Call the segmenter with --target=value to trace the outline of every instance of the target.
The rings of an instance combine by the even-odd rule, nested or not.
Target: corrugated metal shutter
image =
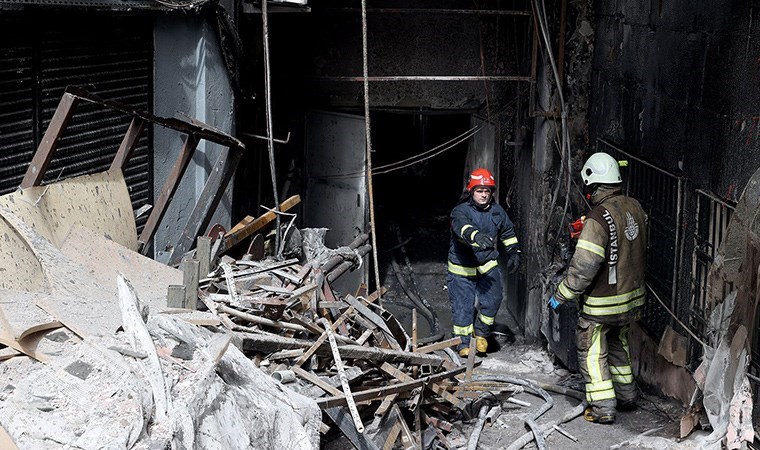
[[[0,38],[0,194],[11,192],[19,185],[34,151],[35,145],[34,120],[34,76],[32,68],[33,50],[31,45],[26,45],[10,34],[1,31]]]
[[[13,127],[19,138],[0,136],[0,150],[3,158],[0,169],[9,173],[0,180],[2,193],[10,192],[18,185],[37,145],[49,123],[65,88],[70,85],[82,86],[105,99],[123,102],[148,111],[151,104],[152,54],[152,21],[133,16],[85,15],[78,14],[39,27],[39,23],[27,24],[26,30],[37,29],[37,33],[26,32],[15,21],[16,37],[26,37],[14,48],[6,48],[0,66],[10,64],[23,69],[12,74],[20,79],[12,92],[4,90],[1,95],[13,96],[18,105],[14,117],[18,123]],[[80,103],[61,140],[42,183],[107,170],[130,123],[130,118],[96,105]],[[151,201],[151,168],[149,154],[149,134],[144,132],[126,169],[125,175],[135,209]],[[140,228],[146,217],[137,221]]]

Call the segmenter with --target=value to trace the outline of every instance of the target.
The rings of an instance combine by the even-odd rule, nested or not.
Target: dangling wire
[[[370,115],[369,104],[369,93],[367,43],[367,0],[362,0],[362,35],[363,69],[364,101],[365,118],[366,152],[366,177],[368,189],[371,234],[373,255],[376,287],[378,296],[377,300],[378,304],[382,304],[382,286],[380,283],[380,277],[377,244],[377,230],[374,207],[373,184],[372,180],[371,137]]]

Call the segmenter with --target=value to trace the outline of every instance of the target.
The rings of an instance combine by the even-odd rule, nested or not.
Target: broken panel
[[[351,241],[363,230],[367,229],[366,184],[364,172],[365,162],[365,122],[363,117],[351,115],[325,112],[311,112],[306,115],[305,171],[307,176],[304,203],[304,222],[313,227],[322,227],[330,229],[325,242],[326,247],[334,248]],[[363,272],[359,270],[344,275],[335,283],[335,287],[344,292],[354,292],[356,288],[363,280]]]

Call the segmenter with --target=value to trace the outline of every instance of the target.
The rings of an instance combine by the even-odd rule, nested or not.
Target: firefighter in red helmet
[[[479,168],[471,173],[467,186],[467,194],[451,213],[451,237],[448,258],[447,286],[452,310],[453,334],[463,340],[458,348],[460,356],[468,356],[471,336],[475,337],[477,353],[486,353],[488,344],[487,339],[493,326],[496,314],[502,301],[502,274],[497,262],[500,246],[509,255],[507,269],[511,274],[517,271],[520,261],[520,252],[513,225],[504,209],[495,202],[493,193],[496,186],[495,180],[490,170]],[[475,311],[476,296],[479,303],[479,310]]]

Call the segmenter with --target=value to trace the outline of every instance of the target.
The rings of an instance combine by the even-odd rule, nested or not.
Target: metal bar
[[[264,61],[265,115],[266,123],[270,174],[271,178],[273,196],[275,201],[275,247],[278,257],[282,256],[279,251],[282,237],[282,232],[280,228],[279,202],[280,200],[277,185],[273,136],[273,127],[271,89],[271,81],[270,58],[267,1],[261,1]]]
[[[125,135],[110,167],[111,170],[118,169],[123,169],[131,157],[134,149],[139,140],[141,134],[144,128],[145,122],[144,120],[138,117],[133,117]]]
[[[188,166],[199,142],[198,138],[191,134],[187,138],[174,165],[170,174],[163,186],[160,195],[155,204],[139,238],[138,243],[141,247],[140,251],[144,254],[148,247],[147,243],[151,240],[166,211],[168,205],[171,201],[175,193],[180,181]]]
[[[317,322],[325,328],[325,333],[328,338],[332,352],[334,362],[340,379],[343,392],[349,410],[353,419],[356,429],[358,433],[363,433],[364,427],[351,391],[345,371],[338,346],[330,324],[326,319],[320,318]]]
[[[558,76],[559,80],[564,80],[564,70],[565,36],[566,31],[567,9],[567,0],[562,0],[561,4],[560,23],[559,34],[558,38],[559,42],[558,51]],[[564,89],[561,85],[558,89]]]
[[[412,351],[417,351],[417,309],[413,307],[412,312]]]
[[[531,76],[368,76],[366,81],[373,82],[385,82],[408,81],[510,81],[527,82],[531,81]],[[364,77],[358,76],[320,76],[312,78],[324,81],[355,82],[359,82],[364,81]]]
[[[240,135],[267,141],[269,140],[269,137],[259,135],[251,133],[240,133]],[[284,144],[288,144],[290,140],[291,133],[289,131],[286,138],[287,139],[281,140],[283,139],[278,139],[272,138],[272,141],[277,143]]]
[[[598,141],[599,142],[623,154],[627,158],[634,160],[646,166],[656,170],[670,177],[675,178],[680,178],[680,177],[669,172],[627,152],[616,145],[604,139],[599,138]]]
[[[294,366],[300,366],[313,355],[324,342],[328,337],[326,333],[322,333],[318,339],[314,343],[296,362],[295,360]],[[353,307],[350,307],[332,324],[331,329],[333,330],[337,329],[353,312]]]
[[[708,198],[714,202],[716,202],[733,211],[734,211],[736,206],[721,198],[711,192],[700,189],[696,189],[695,192]]]
[[[245,145],[239,140],[206,124],[199,121],[191,123],[175,118],[166,118],[154,115],[145,111],[138,110],[129,105],[114,101],[104,100],[97,96],[81,88],[69,86],[66,90],[64,95],[68,94],[79,100],[101,105],[124,114],[140,118],[155,124],[183,133],[196,135],[198,137],[225,146],[233,146],[245,149]]]
[[[233,308],[231,308],[223,304],[218,304],[216,309],[220,312],[235,316],[256,324],[278,328],[283,328],[307,333],[311,333],[308,329],[300,325],[294,324],[287,322],[276,321],[257,316],[239,311]]]
[[[341,395],[344,393],[328,383],[315,374],[311,372],[305,370],[299,366],[295,366],[290,369],[297,375],[307,381],[322,389],[327,393],[334,395]]]
[[[463,366],[446,372],[408,382],[382,387],[370,389],[354,393],[354,400],[359,402],[368,401],[379,399],[391,394],[409,391],[417,387],[446,379],[451,378],[465,371],[467,369]],[[323,409],[346,404],[346,397],[339,396],[316,400],[318,405]]]
[[[47,168],[57,147],[60,138],[68,124],[78,103],[77,98],[65,92],[50,122],[20,185],[20,189],[24,189],[39,185],[43,178]]]
[[[469,9],[423,8],[367,8],[366,11],[372,13],[395,14],[445,14],[468,15],[497,15],[520,16],[532,16],[532,11],[490,9],[490,10]],[[318,11],[342,13],[354,13],[361,12],[361,9],[355,8],[325,8]]]
[[[460,400],[452,394],[447,391],[444,387],[437,383],[430,383],[428,386],[432,391],[459,409],[463,409],[464,405],[461,400]],[[414,378],[388,363],[384,362],[378,367],[383,371],[402,382],[409,382],[414,380]]]
[[[678,280],[680,279],[679,272],[684,249],[684,240],[682,237],[683,232],[682,228],[683,216],[682,208],[683,200],[683,194],[684,184],[680,176],[677,180],[677,194],[675,239],[674,246],[673,280],[671,298],[671,308],[677,315],[682,316],[681,312],[678,307],[678,299],[679,285]],[[671,327],[675,321],[671,319]]]

